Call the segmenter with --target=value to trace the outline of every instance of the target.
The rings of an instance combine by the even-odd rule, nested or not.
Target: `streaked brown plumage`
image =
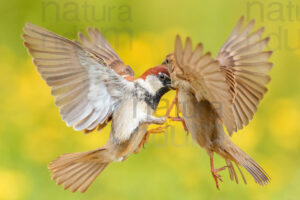
[[[56,180],[58,186],[62,184],[64,189],[70,189],[71,192],[79,191],[83,193],[87,190],[90,185],[105,168],[112,162],[118,161],[122,162],[126,160],[134,152],[139,151],[139,147],[141,142],[147,133],[148,125],[144,124],[139,127],[131,137],[131,138],[120,144],[115,143],[113,137],[114,132],[110,134],[110,137],[107,143],[98,149],[86,152],[64,154],[59,157],[50,163],[48,167],[52,174],[52,180]]]
[[[201,147],[205,148],[210,157],[211,165],[211,171],[216,183],[217,188],[219,189],[218,180],[222,180],[218,172],[228,167],[231,180],[235,180],[238,184],[238,178],[232,163],[235,163],[242,176],[245,183],[247,183],[238,165],[243,166],[252,176],[258,184],[263,185],[268,183],[270,179],[266,172],[249,156],[235,145],[226,134],[223,128],[223,123],[230,135],[235,131],[242,128],[247,125],[255,113],[260,100],[261,100],[268,89],[264,86],[271,80],[268,74],[273,64],[267,61],[273,52],[263,51],[270,38],[260,39],[265,28],[258,29],[258,31],[251,33],[254,25],[254,19],[242,30],[244,18],[242,17],[221,49],[216,59],[213,59],[209,53],[204,54],[202,44],[198,44],[194,51],[189,37],[186,40],[184,49],[179,35],[176,38],[174,53],[169,54],[164,62],[169,68],[173,87],[177,88],[178,92],[178,103],[187,127],[193,138]],[[226,166],[219,169],[214,169],[213,156],[214,152],[222,156],[226,162]]]
[[[126,160],[130,154],[138,152],[141,144],[148,133],[147,128],[149,124],[162,124],[166,121],[164,117],[158,118],[153,116],[155,110],[161,97],[170,89],[171,83],[168,70],[165,66],[157,66],[149,69],[138,79],[134,80],[134,74],[131,68],[125,65],[97,29],[88,29],[89,40],[79,33],[79,37],[82,43],[69,40],[52,32],[32,24],[27,23],[24,28],[24,43],[33,59],[33,61],[42,77],[51,88],[52,95],[56,97],[55,102],[60,109],[61,116],[68,126],[72,126],[75,130],[89,132],[97,128],[102,129],[111,120],[111,130],[108,142],[98,149],[86,152],[65,154],[50,163],[49,168],[52,174],[52,179],[56,180],[58,185],[62,184],[65,190],[69,188],[72,192],[78,191],[85,192],[93,181],[106,167],[110,162]]]

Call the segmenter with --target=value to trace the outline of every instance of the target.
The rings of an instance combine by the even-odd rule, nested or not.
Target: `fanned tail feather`
[[[241,174],[242,177],[246,185],[247,182],[242,172],[239,167],[239,165],[240,165],[246,169],[254,179],[256,183],[257,183],[262,186],[267,184],[271,181],[269,176],[262,167],[258,164],[248,155],[240,149],[235,145],[234,144],[233,149],[231,145],[231,147],[229,151],[227,151],[233,159],[236,164],[236,166]],[[238,184],[238,181],[237,176],[231,161],[227,159],[226,160],[231,180],[235,179]]]
[[[66,154],[62,155],[50,163],[48,167],[52,174],[52,180],[56,180],[58,186],[62,184],[64,189],[69,189],[73,192],[79,191],[83,193],[87,190],[90,185],[96,178],[106,167],[110,162],[110,161],[106,155],[106,149],[98,149],[94,151],[85,152],[81,153],[74,153]]]

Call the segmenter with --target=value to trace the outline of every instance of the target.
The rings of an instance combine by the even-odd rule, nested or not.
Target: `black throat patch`
[[[156,110],[157,107],[161,98],[165,93],[169,91],[169,87],[164,87],[160,89],[154,94],[156,95],[151,95],[150,93],[146,91],[145,96],[145,100],[148,105],[154,110]]]
[[[135,84],[136,89],[135,96],[139,99],[144,100],[147,104],[148,105],[154,110],[156,110],[157,107],[161,98],[164,94],[170,90],[169,87],[163,87],[157,91],[154,95],[150,94],[147,90],[140,85],[139,84]],[[141,92],[136,92],[139,91]]]

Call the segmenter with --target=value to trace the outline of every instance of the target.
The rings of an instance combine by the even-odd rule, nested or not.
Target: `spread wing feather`
[[[134,72],[131,67],[124,64],[124,63],[119,56],[113,49],[111,46],[97,28],[92,28],[88,27],[87,32],[89,39],[85,37],[82,33],[78,33],[78,39],[79,37],[81,43],[91,51],[98,57],[104,60],[104,62],[108,65],[117,73],[123,76],[128,80],[134,81]]]
[[[239,21],[229,37],[219,52],[217,58],[221,66],[222,71],[225,73],[227,82],[229,83],[232,97],[232,109],[234,116],[234,121],[231,122],[238,128],[233,130],[241,129],[249,123],[256,111],[260,101],[267,91],[266,84],[270,81],[270,77],[268,74],[273,65],[268,60],[272,53],[271,51],[263,51],[269,41],[269,37],[262,39],[261,38],[265,28],[263,27],[252,33],[255,22],[253,19],[243,30],[242,28],[244,20],[243,16]],[[228,131],[231,135],[232,131]]]
[[[33,58],[33,61],[42,77],[51,88],[51,94],[56,97],[55,104],[60,107],[60,112],[62,119],[66,122],[68,126],[72,126],[76,130],[92,130],[99,124],[103,124],[110,117],[118,103],[125,94],[130,94],[133,84],[123,78],[110,68],[104,59],[99,59],[86,48],[81,46],[78,42],[74,42],[53,33],[47,30],[32,24],[27,23],[24,29],[23,39],[26,47]],[[115,53],[114,58],[119,58]]]
[[[193,52],[191,39],[187,37],[185,48],[183,48],[181,40],[177,35],[176,40],[174,53],[177,65],[182,70],[182,74],[178,78],[184,79],[188,81],[198,101],[204,100],[208,100],[213,106],[221,119],[226,126],[229,130],[233,130],[235,128],[231,122],[234,118],[231,108],[231,99],[230,88],[226,81],[224,73],[221,70],[217,60],[212,59],[210,53],[203,54],[203,49],[202,44],[198,44],[198,45]]]

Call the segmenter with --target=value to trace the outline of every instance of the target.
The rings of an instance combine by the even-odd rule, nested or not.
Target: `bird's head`
[[[174,53],[171,53],[167,55],[163,63],[162,62],[162,66],[164,66],[168,69],[172,83],[171,82],[172,87],[177,88],[178,88],[178,77],[176,77],[180,74],[182,74],[182,72],[179,67],[176,66],[176,62],[175,58]]]
[[[175,65],[176,61],[175,60],[174,53],[171,53],[167,55],[163,63],[161,64],[164,66],[168,69],[169,73],[172,73],[175,69]]]
[[[147,91],[153,95],[158,94],[158,93],[162,95],[167,92],[171,89],[173,89],[171,86],[171,81],[169,72],[167,68],[167,67],[160,65],[149,69],[142,74],[137,80],[141,86],[145,88]]]

